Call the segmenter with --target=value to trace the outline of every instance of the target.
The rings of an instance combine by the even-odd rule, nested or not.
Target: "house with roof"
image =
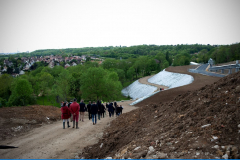
[[[66,68],[70,67],[70,65],[68,64],[66,64],[65,67]]]

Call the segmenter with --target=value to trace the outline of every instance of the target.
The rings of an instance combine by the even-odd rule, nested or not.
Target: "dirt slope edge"
[[[239,158],[239,137],[238,128],[240,120],[240,72],[223,78],[211,84],[205,85],[199,89],[191,91],[184,89],[185,92],[179,94],[165,103],[160,102],[156,103],[149,103],[135,110],[121,116],[113,121],[110,127],[105,130],[103,137],[96,145],[85,147],[83,153],[78,157],[91,158],[104,158],[109,157],[121,159],[122,158],[130,158],[134,159],[145,158],[210,158]],[[203,76],[203,80],[208,84],[211,77]],[[189,87],[187,85],[179,88]],[[195,80],[199,76],[194,76]]]

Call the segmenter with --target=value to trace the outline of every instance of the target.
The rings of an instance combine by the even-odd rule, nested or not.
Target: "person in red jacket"
[[[78,100],[74,99],[74,101],[70,106],[70,110],[73,116],[73,129],[75,126],[75,121],[76,123],[76,129],[79,129],[78,125],[79,115],[80,106],[79,105],[76,101]]]
[[[65,121],[67,121],[68,129],[70,127],[69,123],[69,119],[71,115],[71,113],[69,109],[66,105],[66,103],[63,103],[61,108],[62,116],[61,114],[61,119],[63,119],[63,129],[65,129]]]

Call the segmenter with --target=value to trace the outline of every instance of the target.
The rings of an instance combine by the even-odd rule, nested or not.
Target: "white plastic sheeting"
[[[167,86],[170,90],[170,88],[174,88],[186,85],[192,83],[194,80],[195,79],[191,76],[186,74],[182,74],[170,72],[163,70],[154,76],[148,79],[148,82],[160,85]]]
[[[150,94],[157,90],[157,87],[152,86],[144,84],[139,83],[139,82],[137,79],[136,81],[132,83],[132,84],[125,88],[121,91],[124,96],[128,96],[129,95],[132,99],[136,100],[135,99],[141,98]]]
[[[168,72],[164,70],[165,71],[162,71],[157,74],[149,79],[148,78],[148,82],[152,83],[169,87],[168,89],[183,86],[192,83],[194,79],[192,76],[185,74],[183,74]],[[122,94],[126,96],[128,96],[128,95],[135,100],[135,99],[139,99],[130,104],[131,105],[133,105],[159,92],[158,90],[156,93],[156,89],[158,88],[152,86],[139,83],[138,80],[122,90]]]
[[[201,65],[198,63],[194,62],[190,62],[190,65]]]

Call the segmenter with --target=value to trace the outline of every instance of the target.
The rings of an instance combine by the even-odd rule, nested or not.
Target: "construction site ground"
[[[240,72],[221,78],[206,76],[200,74],[190,73],[186,70],[193,66],[181,66],[179,67],[170,67],[165,70],[167,71],[192,75],[194,79],[193,83],[185,86],[162,91],[133,106],[128,105],[133,101],[118,102],[124,106],[123,114],[118,117],[105,117],[98,121],[97,125],[93,125],[85,114],[85,122],[79,122],[80,129],[75,129],[71,128],[62,129],[61,113],[59,108],[48,106],[32,106],[18,107],[0,108],[0,135],[1,145],[6,145],[19,147],[12,149],[0,149],[0,158],[29,158],[33,159],[44,158],[105,158],[109,157],[114,158],[198,158],[239,158],[239,148],[240,144],[239,140],[240,130]]]

